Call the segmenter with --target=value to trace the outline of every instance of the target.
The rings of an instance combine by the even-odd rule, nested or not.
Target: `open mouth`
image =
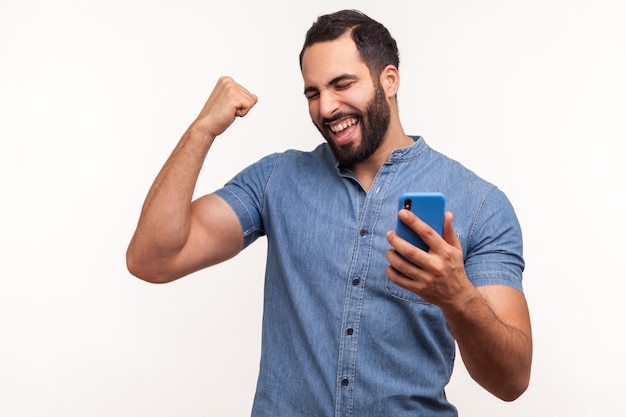
[[[328,126],[333,133],[337,134],[358,123],[358,119],[354,117],[351,117],[344,119],[337,122],[329,123]]]
[[[360,120],[358,117],[352,116],[347,116],[331,122],[327,123],[326,125],[330,132],[336,145],[345,145],[352,142],[354,136],[353,134],[356,130]]]

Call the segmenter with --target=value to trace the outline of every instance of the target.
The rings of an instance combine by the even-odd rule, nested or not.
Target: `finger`
[[[256,104],[258,102],[258,98],[256,95],[248,93],[248,96],[244,99],[238,108],[237,106],[236,112],[236,116],[240,117],[244,117]]]
[[[461,245],[458,237],[455,232],[455,231],[452,225],[453,214],[450,212],[445,212],[444,216],[443,237],[446,242],[454,247],[461,248]]]
[[[394,231],[388,231],[386,236],[387,240],[392,247],[394,251],[409,259],[414,262],[415,254],[412,253],[414,249],[418,250],[420,249],[413,246],[413,245],[401,237]]]
[[[410,274],[412,267],[420,267],[426,263],[428,258],[428,253],[413,245],[396,234],[394,230],[387,233],[387,239],[392,247],[387,253],[387,259],[392,266],[403,273]]]
[[[406,272],[411,264],[407,260],[407,259],[400,255],[396,249],[390,249],[386,251],[386,258],[390,265],[395,269],[399,271],[404,271]]]
[[[399,235],[394,231],[390,231],[387,235],[387,239],[391,246],[407,260],[413,264],[420,265],[426,261],[427,253],[420,247],[416,246],[410,241]],[[410,228],[414,232],[418,234],[422,238],[423,231],[422,227],[430,228],[427,224],[418,218],[415,214],[408,210],[403,209],[398,212],[398,218]]]
[[[397,285],[417,294],[419,294],[423,288],[423,284],[419,275],[407,275],[396,269],[391,265],[386,268],[385,272],[389,280],[390,280]]]
[[[401,220],[421,237],[424,242],[432,249],[436,245],[441,244],[441,236],[427,223],[422,220],[410,210],[403,209],[399,211],[398,215]]]
[[[410,290],[410,285],[414,285],[414,281],[391,266],[388,266],[385,271],[387,276],[391,281],[400,286],[406,289]]]

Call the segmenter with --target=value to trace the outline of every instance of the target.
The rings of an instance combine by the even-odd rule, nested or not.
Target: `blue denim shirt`
[[[414,145],[394,151],[379,171],[369,191],[365,192],[350,170],[339,168],[327,144],[322,144],[311,152],[290,151],[270,155],[245,169],[216,193],[230,203],[243,227],[245,247],[264,234],[268,243],[265,284],[261,362],[252,415],[256,417],[389,416],[457,416],[456,408],[447,400],[444,389],[450,378],[455,357],[455,342],[438,307],[425,302],[419,296],[392,283],[385,274],[387,242],[384,234],[396,226],[398,197],[405,191],[440,191],[446,195],[446,210],[454,213],[453,224],[462,244],[467,274],[475,286],[504,285],[522,290],[521,280],[523,268],[521,229],[510,202],[501,191],[458,163],[430,148],[421,137],[412,137]]]

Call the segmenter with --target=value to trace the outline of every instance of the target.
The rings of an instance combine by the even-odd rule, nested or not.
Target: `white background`
[[[220,75],[230,75],[260,97],[258,105],[220,138],[209,155],[197,189],[198,196],[220,186],[236,172],[267,153],[292,148],[311,149],[322,140],[309,119],[297,59],[306,30],[318,15],[355,6],[385,24],[397,39],[401,52],[399,105],[406,132],[424,136],[432,146],[458,160],[503,189],[512,200],[524,229],[526,266],[524,282],[533,320],[535,351],[531,387],[517,402],[503,404],[470,381],[459,359],[447,394],[463,416],[624,416],[624,271],[624,151],[626,103],[626,3],[618,0],[474,1],[227,1],[19,1],[0,0],[0,416],[128,417],[249,416],[258,366],[265,242],[261,240],[235,259],[168,285],[151,285],[130,276],[123,259],[147,189],[176,142],[199,111]]]

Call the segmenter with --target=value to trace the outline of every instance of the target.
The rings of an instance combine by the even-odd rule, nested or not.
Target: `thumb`
[[[446,212],[444,215],[443,236],[444,240],[449,244],[462,250],[461,244],[458,238],[452,225],[453,214],[450,212]]]
[[[244,117],[251,109],[253,107],[257,104],[258,100],[257,96],[253,94],[250,94],[244,102],[237,108],[235,113],[237,117]]]

